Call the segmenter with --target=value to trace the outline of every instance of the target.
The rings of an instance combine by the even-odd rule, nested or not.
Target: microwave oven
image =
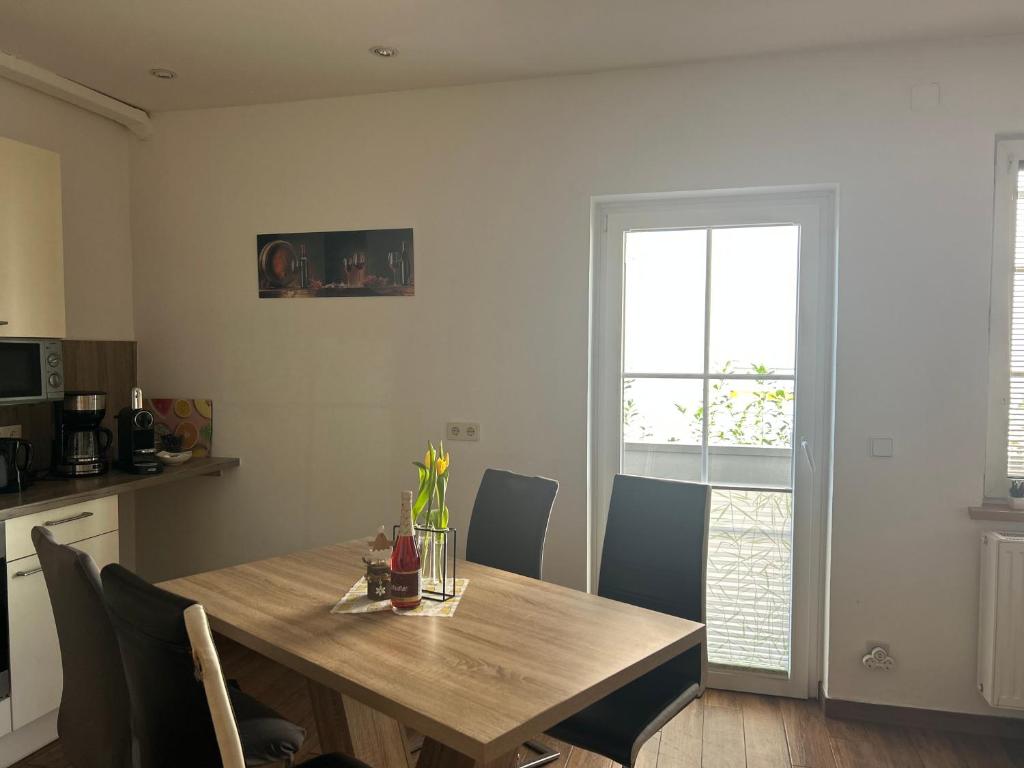
[[[52,339],[0,338],[0,406],[56,400],[62,400],[64,396],[63,350],[61,340]]]

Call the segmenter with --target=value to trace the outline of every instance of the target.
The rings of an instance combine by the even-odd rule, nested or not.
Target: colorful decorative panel
[[[181,438],[181,451],[192,451],[194,457],[202,457],[212,455],[213,419],[213,400],[198,398],[194,399],[176,398],[153,398],[144,400],[144,406],[153,412],[155,419],[155,431],[158,448],[164,448],[162,438],[166,435],[173,435]]]

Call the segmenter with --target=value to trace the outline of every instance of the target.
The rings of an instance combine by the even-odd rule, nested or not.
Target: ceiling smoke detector
[[[177,73],[172,70],[164,68],[154,68],[149,70],[149,74],[158,79],[165,80],[172,80],[177,77]]]
[[[386,46],[374,46],[369,49],[369,52],[376,56],[383,58],[392,58],[397,56],[398,52],[397,48]]]

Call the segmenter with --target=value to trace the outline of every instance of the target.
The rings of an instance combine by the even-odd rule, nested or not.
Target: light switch
[[[888,437],[873,437],[869,439],[870,455],[873,457],[884,457],[888,458],[893,456],[893,439]]]

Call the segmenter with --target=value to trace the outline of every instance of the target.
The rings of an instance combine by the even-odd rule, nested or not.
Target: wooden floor
[[[697,700],[644,746],[636,768],[929,768],[1024,768],[1024,742],[825,719],[815,702],[773,698],[709,690],[702,700]],[[226,676],[237,679],[246,692],[274,707],[284,716],[303,725],[309,732],[299,760],[318,754],[319,748],[305,684],[301,677],[229,641],[218,641]],[[551,768],[619,768],[603,757],[540,737],[562,751],[562,758]],[[72,768],[57,742],[17,763],[15,768]]]

